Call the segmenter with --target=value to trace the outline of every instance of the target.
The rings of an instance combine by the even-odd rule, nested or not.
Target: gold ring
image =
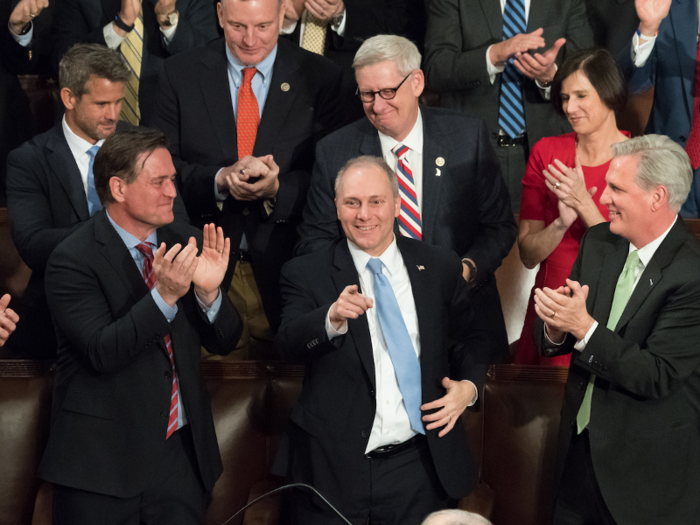
[[[554,186],[555,189],[559,189],[560,185],[560,182],[559,181],[555,183]]]
[[[555,317],[557,312],[555,311],[554,310],[550,317],[553,318]]]
[[[223,253],[223,250],[217,250],[218,253]]]

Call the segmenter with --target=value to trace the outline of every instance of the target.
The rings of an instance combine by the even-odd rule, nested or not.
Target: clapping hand
[[[225,238],[221,227],[217,227],[213,224],[208,224],[203,227],[203,242],[202,251],[198,258],[198,262],[192,278],[196,294],[203,303],[209,306],[218,298],[219,288],[228,267],[230,251],[230,238]]]

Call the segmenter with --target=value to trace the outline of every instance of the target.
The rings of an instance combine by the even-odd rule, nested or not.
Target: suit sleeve
[[[218,37],[216,26],[216,22],[217,18],[213,2],[206,0],[192,0],[186,5],[186,9],[180,8],[181,2],[178,2],[179,17],[175,34],[171,42],[165,48],[171,56],[204,44]]]
[[[51,55],[51,60],[54,71],[58,71],[59,62],[67,50],[75,44],[80,43],[92,43],[106,46],[102,24],[95,27],[90,27],[81,6],[82,0],[59,0],[53,8],[52,17],[52,31],[54,43]]]
[[[564,57],[575,51],[592,47],[595,45],[593,37],[593,32],[588,20],[586,13],[586,6],[584,0],[572,0],[566,23],[566,34],[562,36],[566,37],[566,43],[563,48],[564,52]],[[562,60],[561,55],[557,61],[560,65]],[[546,42],[547,46],[551,46],[554,42]]]
[[[418,0],[345,0],[346,17],[344,37],[339,37],[333,33],[336,50],[356,51],[364,40],[379,34],[389,34],[403,36],[415,42],[421,42],[424,32],[425,13],[423,3]]]
[[[275,347],[280,356],[286,361],[298,363],[304,363],[313,360],[319,356],[338,349],[329,339],[325,329],[325,318],[333,302],[320,305],[311,292],[312,288],[306,281],[304,274],[309,272],[300,265],[287,263],[282,269],[280,284],[283,306],[282,321],[275,340]],[[341,335],[338,339],[345,337]]]
[[[511,209],[510,198],[501,171],[500,164],[490,143],[486,126],[484,122],[480,121],[478,133],[478,158],[477,163],[479,186],[479,220],[478,235],[470,248],[461,258],[471,258],[475,263],[477,270],[477,279],[483,278],[495,272],[509,252],[516,240],[518,231]]]
[[[496,41],[485,43],[482,47],[466,50],[462,49],[462,31],[459,0],[431,0],[429,7],[428,24],[425,42],[425,58],[424,69],[426,73],[428,86],[438,91],[445,91],[469,89],[480,85],[490,85],[490,80],[486,64],[486,49]]]
[[[311,253],[320,249],[332,243],[343,236],[337,220],[337,215],[334,200],[335,196],[334,185],[335,176],[333,174],[329,157],[331,145],[323,141],[316,146],[316,156],[305,208],[303,212],[303,218],[298,228],[299,239],[295,249],[295,255],[301,255]]]
[[[80,223],[70,227],[55,227],[51,212],[51,201],[36,174],[42,171],[43,167],[37,162],[36,152],[26,145],[10,153],[8,157],[7,187],[8,205],[12,227],[13,239],[19,253],[25,263],[35,272],[43,272],[51,253],[67,236],[80,227]]]

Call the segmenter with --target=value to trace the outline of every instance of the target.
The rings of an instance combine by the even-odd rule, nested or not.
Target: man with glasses
[[[365,41],[358,51],[353,62],[360,97],[367,117],[335,132],[318,143],[313,175],[296,247],[296,254],[311,253],[343,236],[334,205],[334,177],[347,160],[362,155],[382,156],[397,174],[401,183],[402,209],[395,230],[400,234],[454,250],[462,258],[464,279],[474,287],[472,295],[490,339],[490,361],[497,361],[508,354],[507,337],[499,298],[493,274],[514,243],[517,233],[510,205],[510,199],[484,122],[456,112],[420,106],[419,99],[424,87],[424,76],[420,68],[421,56],[415,45],[403,37],[380,35]]]

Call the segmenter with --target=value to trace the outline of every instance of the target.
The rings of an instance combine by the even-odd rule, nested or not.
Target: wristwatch
[[[177,23],[178,21],[179,15],[178,11],[174,11],[174,12],[167,15],[165,21],[161,22],[159,19],[159,25],[166,28],[171,27]]]
[[[470,273],[469,278],[468,284],[473,287],[474,286],[476,282],[477,270],[473,263],[469,260],[469,259],[465,258],[461,260],[461,262],[468,267]]]

